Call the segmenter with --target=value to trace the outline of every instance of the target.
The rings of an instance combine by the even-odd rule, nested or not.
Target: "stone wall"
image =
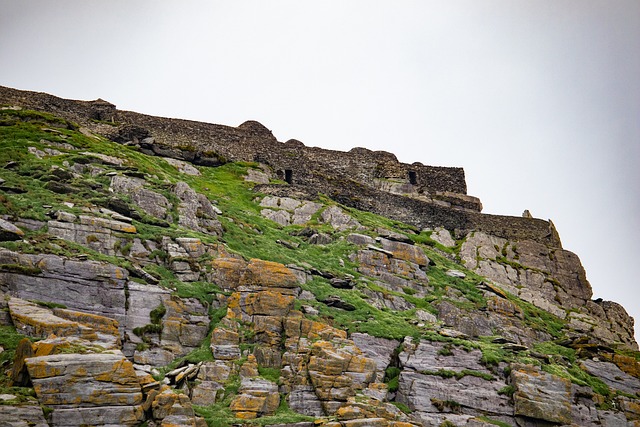
[[[255,121],[249,121],[234,127],[184,120],[155,117],[137,113],[117,110],[115,106],[103,100],[89,101],[64,100],[48,94],[22,91],[0,86],[0,105],[17,105],[27,108],[50,112],[77,123],[93,132],[104,135],[117,142],[137,144],[143,152],[211,166],[231,161],[259,162],[270,166],[277,177],[311,193],[322,193],[347,206],[369,211],[422,228],[444,227],[459,234],[464,234],[471,230],[478,230],[512,240],[528,239],[559,247],[560,241],[551,223],[537,219],[480,214],[482,206],[478,199],[468,195],[463,168],[426,166],[419,163],[407,164],[399,162],[392,153],[357,148],[344,152],[308,147],[296,139],[280,143],[266,127]],[[385,181],[395,183],[385,187]]]

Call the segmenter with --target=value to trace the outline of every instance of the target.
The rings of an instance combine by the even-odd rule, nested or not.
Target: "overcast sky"
[[[403,162],[465,168],[469,193],[482,199],[485,213],[519,215],[528,208],[535,217],[554,220],[565,248],[579,254],[594,290],[594,296],[619,302],[640,322],[637,263],[640,253],[640,0],[585,0],[299,1],[178,1],[0,0],[0,84],[75,99],[105,99],[126,110],[237,126],[249,118],[261,122],[282,142],[294,137],[308,145],[347,151],[356,146],[393,152]]]

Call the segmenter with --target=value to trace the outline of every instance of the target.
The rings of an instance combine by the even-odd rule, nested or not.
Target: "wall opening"
[[[408,173],[410,184],[415,185],[417,185],[417,173],[414,171],[409,171]]]
[[[292,184],[292,170],[290,169],[286,169],[285,172],[285,180],[288,184]]]

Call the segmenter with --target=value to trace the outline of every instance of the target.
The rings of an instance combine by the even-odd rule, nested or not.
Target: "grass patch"
[[[281,369],[277,368],[259,367],[258,368],[258,372],[261,377],[277,384],[279,384],[281,373]]]
[[[588,386],[592,388],[594,392],[603,396],[611,396],[611,391],[607,385],[599,379],[587,373],[577,366],[573,365],[568,368],[557,364],[542,364],[542,370],[546,372],[569,380],[573,383],[582,386]]]
[[[479,416],[478,419],[486,423],[494,425],[501,427],[514,427],[510,424],[484,416]]]
[[[494,381],[495,377],[490,374],[478,371],[465,369],[461,371],[457,371],[441,369],[436,371],[421,371],[419,372],[425,375],[430,375],[439,376],[443,378],[455,378],[458,380],[466,376],[472,376],[476,377],[481,378],[488,381]]]

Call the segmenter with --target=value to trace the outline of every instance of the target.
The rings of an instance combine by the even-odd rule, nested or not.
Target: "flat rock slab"
[[[196,176],[200,176],[201,174],[199,170],[194,166],[190,163],[180,160],[167,157],[162,158],[172,166],[176,168],[178,171],[187,175]]]
[[[51,415],[51,427],[57,427],[96,426],[104,427],[129,426],[139,426],[144,418],[144,411],[140,404],[135,406],[117,406],[95,407],[83,407],[64,409],[55,409]]]
[[[515,414],[562,424],[570,424],[572,420],[571,405],[571,384],[569,380],[547,373],[532,365],[512,365],[511,380],[516,390],[513,396],[515,408]]]
[[[13,224],[5,220],[0,219],[0,241],[10,241],[19,240],[23,238],[24,232],[19,228]]]
[[[626,373],[613,363],[609,362],[600,362],[589,359],[582,361],[581,365],[586,371],[600,379],[611,388],[622,391],[626,393],[633,394],[640,393],[640,379],[634,377]]]
[[[96,354],[64,354],[36,357],[26,359],[27,367],[40,403],[54,408],[61,405],[72,405],[78,407],[116,406],[133,406],[142,404],[142,397],[141,388],[135,371],[131,362],[127,360],[121,352],[115,351]]]
[[[473,376],[465,376],[459,380],[452,378],[443,378],[437,375],[426,375],[406,370],[401,373],[399,381],[398,400],[418,412],[429,413],[441,413],[440,409],[433,403],[439,401],[444,402],[452,400],[458,403],[463,413],[468,410],[472,413],[482,412],[509,416],[513,415],[513,408],[507,396],[497,394],[499,390],[507,385],[501,381],[489,381]]]
[[[42,408],[40,406],[30,405],[11,406],[9,405],[0,405],[0,426],[5,427],[49,427],[44,417]]]
[[[482,353],[480,350],[473,350],[469,351],[453,346],[448,346],[444,343],[436,342],[422,342],[416,345],[410,342],[405,341],[404,350],[400,353],[399,358],[402,367],[418,371],[432,371],[447,370],[459,372],[463,370],[472,370],[489,374],[487,368],[481,363]]]
[[[10,313],[12,320],[16,326],[21,332],[33,337],[44,338],[52,334],[59,336],[76,336],[80,337],[91,338],[92,332],[89,328],[85,327],[76,322],[59,317],[55,315],[48,309],[18,298],[11,298],[8,303]]]

